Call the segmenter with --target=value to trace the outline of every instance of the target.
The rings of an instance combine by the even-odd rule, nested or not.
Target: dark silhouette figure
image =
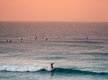
[[[11,43],[13,41],[10,40],[9,42]]]
[[[37,41],[37,36],[35,38]]]
[[[52,69],[54,69],[53,65],[55,64],[53,63],[51,63],[51,76],[52,78],[54,74],[54,70]]]
[[[23,38],[21,38],[20,42],[23,42]]]
[[[48,39],[49,38],[46,38],[46,42]]]
[[[44,37],[41,38],[44,39]]]
[[[51,68],[53,71],[54,66],[53,68],[54,63],[51,63]]]

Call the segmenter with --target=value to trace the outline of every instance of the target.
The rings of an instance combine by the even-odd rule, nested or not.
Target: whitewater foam
[[[14,64],[12,65],[9,64],[5,65],[0,65],[0,71],[18,71],[23,72],[28,71],[32,72],[42,70],[40,69],[45,69],[49,71],[50,69],[47,67],[42,67],[29,65],[20,65]]]
[[[70,74],[74,75],[72,74],[76,75],[74,74],[85,75],[107,75],[108,77],[108,72],[99,72],[91,71],[83,70],[72,68],[63,68],[59,67],[61,68],[57,67],[59,68],[55,67],[52,71],[49,67],[43,66],[39,66],[29,65],[25,65],[11,64],[12,65],[8,64],[3,64],[1,65],[0,66],[0,71],[4,71],[8,72],[6,71],[13,72],[46,72],[44,73],[50,72],[54,72],[56,74],[61,74],[62,75],[63,74],[68,75],[66,74]]]

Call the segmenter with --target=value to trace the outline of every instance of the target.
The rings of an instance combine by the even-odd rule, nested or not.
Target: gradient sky
[[[108,0],[0,0],[0,21],[103,21],[108,22]]]

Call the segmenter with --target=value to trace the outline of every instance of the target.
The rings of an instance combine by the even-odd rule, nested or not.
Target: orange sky
[[[108,22],[108,0],[0,0],[0,21],[103,21]]]

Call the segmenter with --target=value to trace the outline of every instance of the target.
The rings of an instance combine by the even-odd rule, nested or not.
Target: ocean
[[[0,22],[0,80],[67,80],[108,80],[108,23],[104,22]],[[54,67],[52,70],[50,64],[54,63],[53,67]]]

